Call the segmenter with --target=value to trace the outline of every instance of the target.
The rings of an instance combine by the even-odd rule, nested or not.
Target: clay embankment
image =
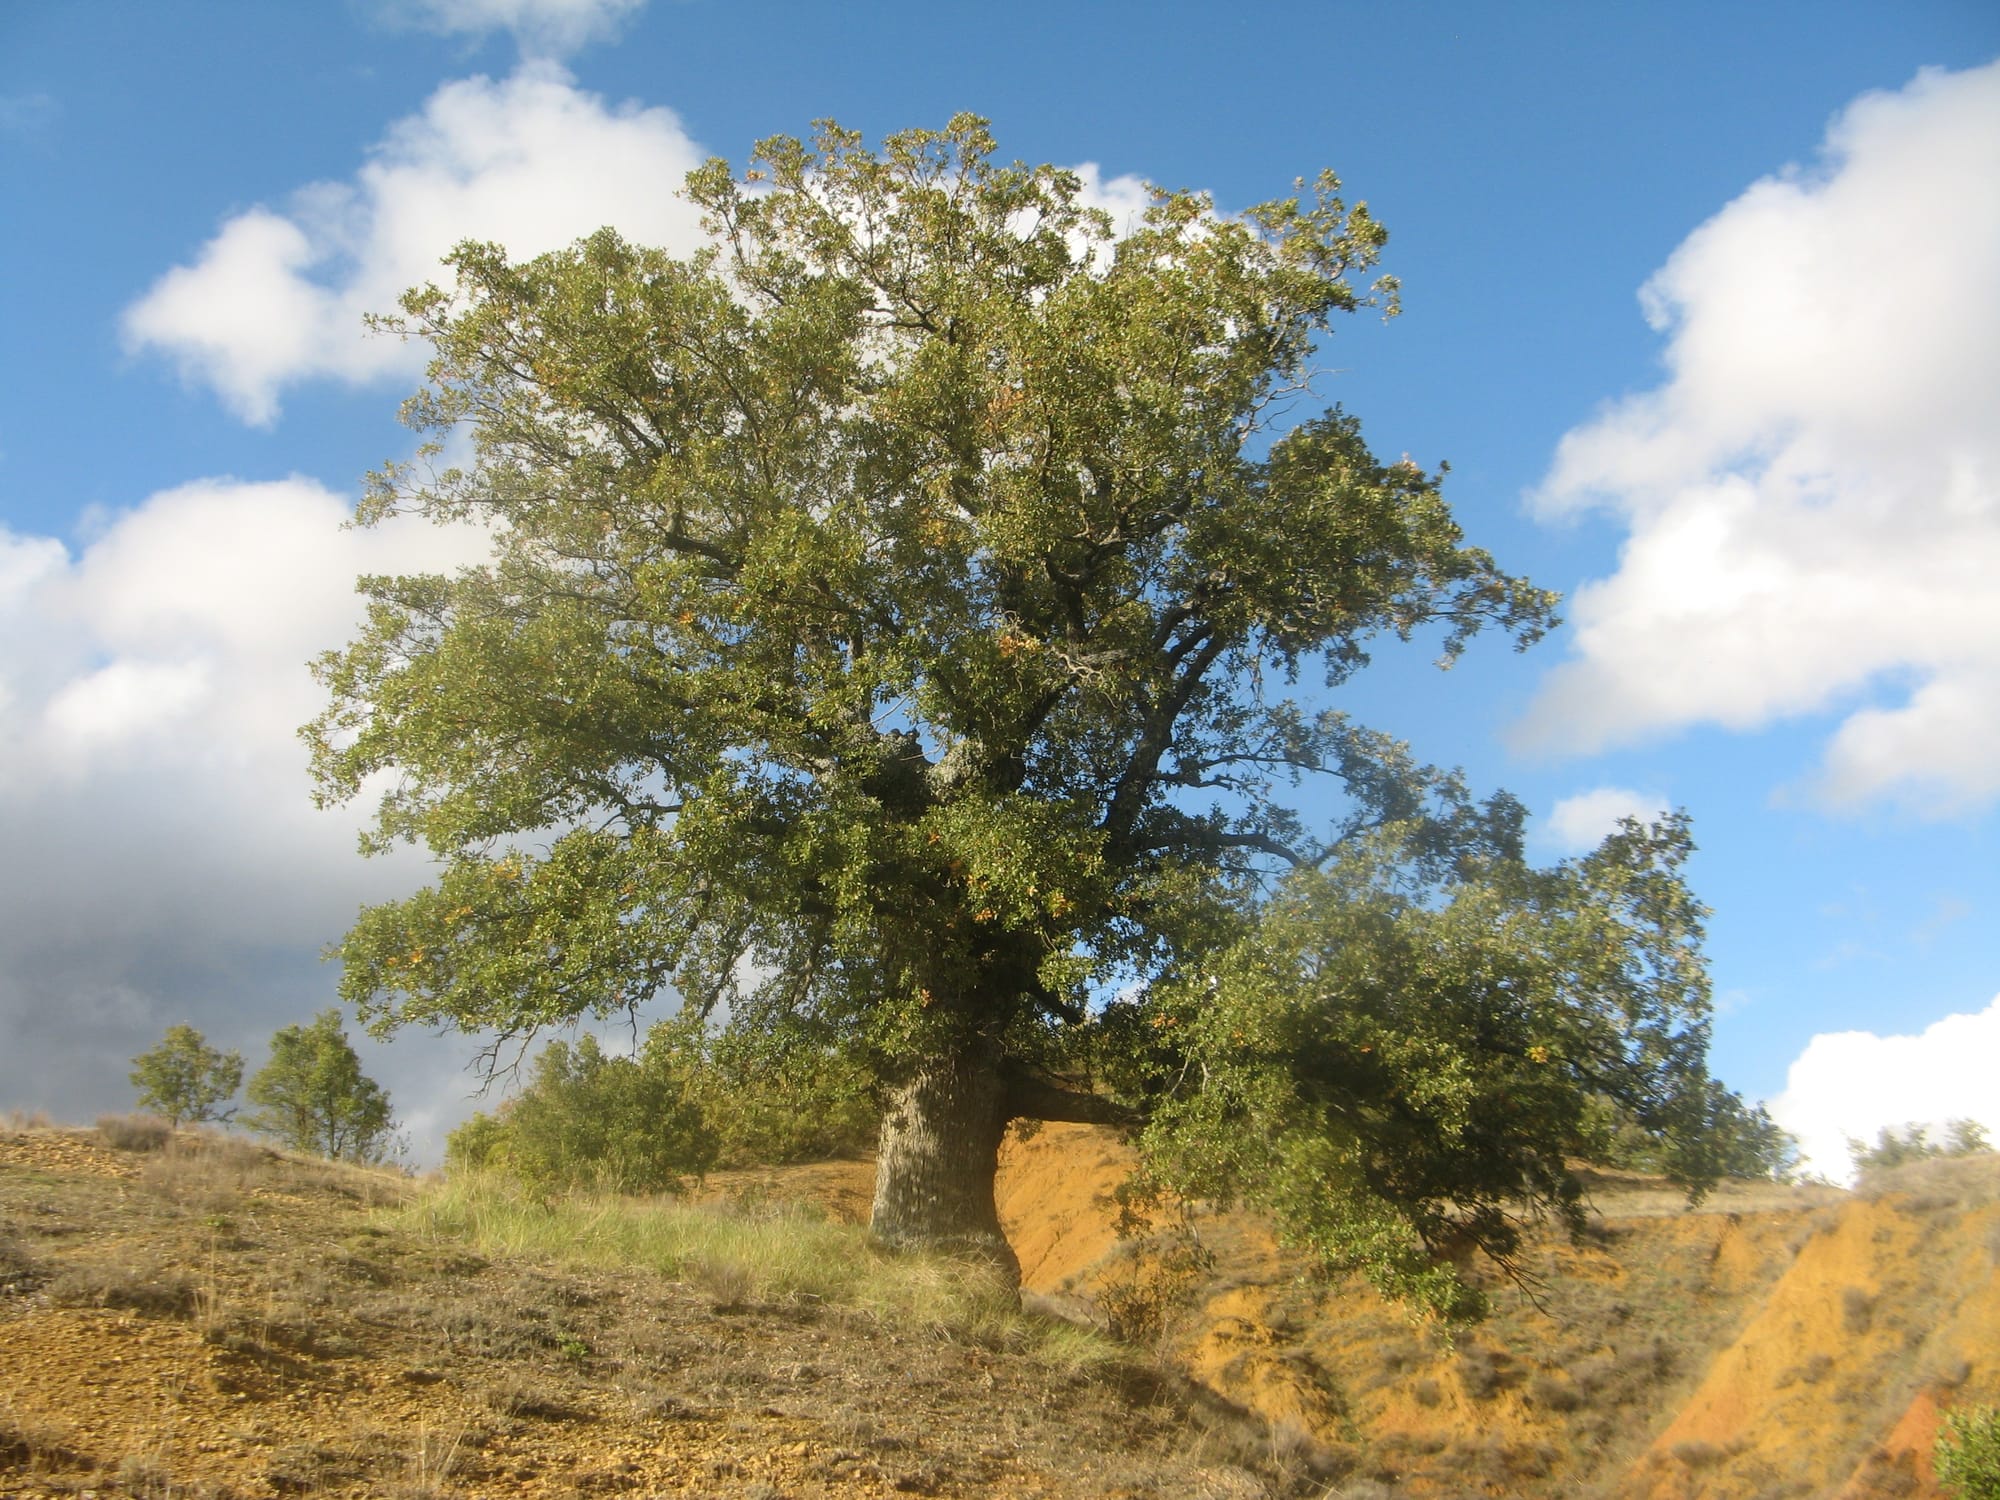
[[[1693,1497],[1936,1495],[1928,1460],[1941,1407],[2000,1400],[2000,1155],[1908,1167],[1854,1196],[1828,1189],[1728,1185],[1695,1212],[1648,1179],[1606,1174],[1595,1180],[1593,1232],[1579,1244],[1544,1235],[1531,1245],[1528,1288],[1493,1285],[1493,1317],[1448,1347],[1362,1287],[1317,1294],[1253,1218],[1210,1214],[1195,1221],[1213,1269],[1184,1292],[1160,1336],[1164,1352],[1217,1392],[1266,1416],[1282,1440],[1307,1449],[1354,1494]],[[1162,1247],[1119,1242],[1113,1196],[1131,1157],[1106,1131],[1055,1125],[1007,1146],[1000,1185],[1002,1215],[1021,1255],[1026,1287],[1066,1311],[1144,1309],[1148,1275],[1175,1291]]]

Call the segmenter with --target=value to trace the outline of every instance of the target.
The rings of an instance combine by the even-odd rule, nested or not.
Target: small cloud
[[[1738,1013],[1750,1007],[1755,1001],[1756,997],[1753,991],[1738,986],[1715,991],[1712,1001],[1712,1010],[1715,1017],[1720,1018]]]
[[[35,92],[18,95],[0,95],[0,136],[33,137],[48,129],[60,115],[60,108],[56,100],[46,93]]]
[[[1661,819],[1670,808],[1666,798],[1661,794],[1608,785],[1558,800],[1545,822],[1544,837],[1566,853],[1582,853],[1596,847],[1626,817],[1647,824]]]
[[[643,7],[647,0],[376,0],[375,13],[388,25],[440,34],[483,37],[501,29],[512,34],[524,57],[555,58],[568,56],[590,44],[614,39],[627,19]]]
[[[1927,949],[1947,930],[1973,912],[1971,905],[1958,897],[1947,895],[1935,897],[1931,913],[1911,931],[1911,942],[1920,949]]]
[[[1950,1119],[1972,1119],[2000,1134],[2000,1098],[1992,1081],[2000,1075],[2000,996],[1981,1013],[1947,1015],[1916,1035],[1879,1036],[1865,1031],[1816,1034],[1790,1068],[1785,1091],[1767,1103],[1773,1119],[1800,1139],[1805,1169],[1842,1182],[1851,1176],[1847,1139],[1873,1140],[1881,1129],[1915,1123],[1933,1127],[1936,1134]]]
[[[1889,956],[1878,948],[1849,937],[1836,943],[1832,949],[1813,960],[1811,967],[1817,972],[1827,972],[1855,963],[1884,960]]]

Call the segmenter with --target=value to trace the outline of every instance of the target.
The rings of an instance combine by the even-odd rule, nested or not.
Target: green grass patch
[[[808,1303],[847,1311],[944,1338],[1025,1354],[1062,1372],[1082,1374],[1127,1359],[1130,1352],[1093,1330],[1020,1311],[1017,1296],[983,1262],[881,1248],[862,1227],[831,1222],[809,1205],[763,1202],[747,1207],[694,1205],[669,1197],[639,1197],[581,1190],[559,1195],[537,1195],[499,1174],[467,1173],[451,1178],[405,1207],[388,1212],[391,1221],[423,1237],[466,1244],[481,1254],[608,1269],[642,1268],[701,1289],[720,1308]]]

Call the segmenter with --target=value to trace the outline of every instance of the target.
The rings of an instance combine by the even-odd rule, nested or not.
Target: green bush
[[[662,1030],[688,1072],[689,1086],[717,1135],[719,1163],[726,1166],[781,1165],[859,1156],[873,1149],[879,1129],[880,1109],[871,1075],[860,1064],[845,1058],[795,1025],[753,1035],[735,1029],[709,1033],[688,1022],[675,1022]]]
[[[636,1058],[606,1054],[595,1036],[586,1032],[574,1045],[554,1040],[536,1057],[530,1084],[494,1116],[476,1115],[447,1138],[447,1166],[456,1171],[497,1168],[535,1191],[552,1192],[584,1187],[607,1191],[644,1193],[674,1189],[685,1177],[702,1175],[716,1160],[716,1140],[669,1041],[657,1027]]]
[[[714,1032],[693,1018],[656,1024],[635,1059],[606,1055],[596,1037],[585,1034],[575,1045],[554,1041],[537,1057],[528,1087],[493,1114],[476,1114],[448,1136],[445,1165],[452,1173],[497,1170],[541,1191],[583,1186],[636,1193],[672,1189],[683,1176],[698,1176],[713,1166],[781,1165],[862,1155],[873,1147],[879,1124],[879,1107],[869,1073],[795,1025],[756,1035],[729,1029]]]
[[[1935,1470],[1941,1485],[1960,1500],[2000,1500],[2000,1408],[1982,1407],[1945,1412],[1934,1449]]]
[[[503,1121],[485,1113],[476,1113],[447,1135],[445,1161],[447,1172],[453,1175],[503,1169],[508,1130]]]

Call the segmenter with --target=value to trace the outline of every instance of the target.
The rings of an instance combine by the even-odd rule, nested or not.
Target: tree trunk
[[[891,1097],[881,1126],[872,1227],[877,1238],[888,1245],[969,1253],[992,1261],[1011,1285],[1019,1286],[1019,1264],[1000,1227],[993,1193],[998,1149],[1006,1122],[1005,1093],[997,1057],[989,1044],[976,1042],[952,1055],[924,1063]]]

